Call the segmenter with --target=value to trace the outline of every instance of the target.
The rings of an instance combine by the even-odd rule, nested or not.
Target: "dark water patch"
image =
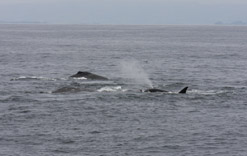
[[[57,138],[56,141],[60,143],[59,144],[65,145],[74,144],[77,142],[72,138],[68,137],[69,138],[60,137],[62,138]]]
[[[88,133],[92,134],[100,134],[102,132],[98,131],[92,131]]]
[[[0,102],[9,103],[13,103],[11,102],[18,103],[19,102],[23,103],[27,102],[25,103],[34,103],[38,102],[38,100],[31,98],[25,97],[27,96],[19,95],[20,96],[12,95],[14,96],[10,96],[0,100],[2,101]]]
[[[73,150],[69,148],[62,147],[54,150],[52,150],[52,153],[57,154],[72,154],[74,150]]]
[[[63,87],[61,88],[60,88],[51,92],[51,93],[58,94],[75,93],[79,93],[77,92],[83,91],[79,88],[71,87]]]
[[[13,111],[17,113],[21,113],[25,114],[26,113],[30,113],[31,112],[30,108],[32,107],[28,106],[24,106],[10,105],[8,109],[8,111],[13,112]]]

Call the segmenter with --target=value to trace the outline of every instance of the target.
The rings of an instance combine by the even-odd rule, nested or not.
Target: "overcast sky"
[[[31,21],[62,24],[213,24],[218,21],[221,21],[225,23],[230,23],[236,21],[240,21],[247,22],[247,0],[0,0],[0,21],[18,22],[23,21]]]

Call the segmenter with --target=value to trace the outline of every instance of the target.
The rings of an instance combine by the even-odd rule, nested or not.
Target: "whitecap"
[[[222,91],[212,90],[199,90],[193,89],[187,92],[194,94],[208,95],[212,95],[225,93],[225,91],[220,90]]]
[[[85,77],[73,77],[73,79],[83,80],[87,80],[87,78]]]
[[[107,87],[103,87],[97,90],[99,92],[110,92],[123,91],[123,92],[127,90],[126,89],[122,89],[122,87],[120,86],[105,86]]]
[[[30,80],[46,80],[51,81],[55,81],[57,80],[53,78],[49,78],[40,76],[21,76],[17,77],[10,80],[12,81],[24,80],[22,81]]]

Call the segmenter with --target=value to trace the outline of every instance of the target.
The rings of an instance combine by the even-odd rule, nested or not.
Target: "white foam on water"
[[[199,90],[193,89],[188,92],[194,94],[209,95],[213,95],[225,93],[225,91],[221,91],[211,90]]]
[[[40,76],[21,76],[11,79],[12,81],[25,80],[46,80],[51,81],[55,81],[58,79],[44,77]]]
[[[120,86],[105,86],[107,87],[103,87],[97,90],[99,92],[112,92],[121,91],[125,92],[126,90],[127,89],[122,89],[122,87]]]
[[[87,80],[87,78],[83,77],[73,77],[73,79],[83,80]]]

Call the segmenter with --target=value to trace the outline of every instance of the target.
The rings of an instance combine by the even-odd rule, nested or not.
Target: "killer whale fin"
[[[179,93],[184,94],[185,94],[188,88],[189,87],[186,87],[182,89]]]

